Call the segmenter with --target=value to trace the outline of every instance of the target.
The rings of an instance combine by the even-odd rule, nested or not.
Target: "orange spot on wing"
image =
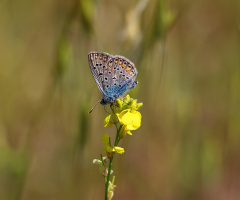
[[[128,67],[127,69],[126,67],[126,70],[127,72],[131,70],[132,69]]]

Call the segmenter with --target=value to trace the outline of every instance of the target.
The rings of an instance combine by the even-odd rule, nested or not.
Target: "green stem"
[[[119,134],[122,127],[122,126],[121,124],[119,128],[117,128],[117,134],[115,141],[114,146],[117,146],[121,138],[119,138]],[[115,126],[117,127],[117,125]]]
[[[108,190],[109,182],[111,171],[113,161],[114,155],[113,153],[113,156],[110,160],[108,170],[107,178],[105,178],[105,200],[107,200]],[[120,139],[119,138],[119,134],[122,126],[119,127],[119,129],[116,123],[115,125],[117,130],[117,133],[114,144],[115,147],[118,143]]]
[[[108,193],[108,188],[110,176],[112,166],[113,158],[111,158],[110,161],[108,170],[107,181],[105,187],[105,200],[109,200],[107,199]]]
[[[112,158],[110,160],[109,164],[107,177],[105,177],[105,200],[109,200],[107,198],[108,194],[108,190],[109,182],[111,171],[113,160],[115,153],[114,153]],[[119,134],[122,127],[122,125],[118,128],[117,124],[115,124],[117,131],[116,137],[115,139],[114,146],[118,146],[117,145],[119,142],[120,141]],[[113,106],[110,106],[113,113],[115,113],[113,108],[111,107]]]

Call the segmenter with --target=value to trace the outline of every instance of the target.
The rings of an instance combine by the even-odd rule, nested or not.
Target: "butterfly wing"
[[[106,97],[106,93],[104,89],[103,88],[104,73],[104,69],[106,68],[107,63],[112,57],[112,56],[106,53],[94,52],[90,52],[88,55],[88,59],[90,68],[95,81],[97,85],[99,90],[103,96],[104,97]]]
[[[128,91],[133,88],[137,85],[137,81],[135,81],[137,75],[137,71],[134,64],[129,60],[125,57],[116,55],[109,59],[107,63],[107,67],[104,71],[103,89],[105,92],[107,97],[109,97],[114,101],[118,98],[122,96]]]
[[[122,56],[113,56],[106,53],[92,52],[88,54],[89,63],[92,74],[101,94],[103,95],[103,99],[107,102],[114,102],[118,98],[124,95],[128,91],[133,88],[137,85],[137,81],[135,81],[137,75],[137,71],[134,64],[126,58]]]

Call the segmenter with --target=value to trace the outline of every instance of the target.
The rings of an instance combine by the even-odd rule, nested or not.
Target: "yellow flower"
[[[135,130],[140,127],[141,123],[141,115],[137,110],[142,107],[143,104],[141,103],[137,103],[137,100],[132,99],[128,94],[127,96],[123,98],[117,99],[115,104],[112,105],[112,107],[113,113],[106,116],[103,122],[104,127],[108,126],[109,127],[111,128],[113,124],[117,124],[119,120],[119,122],[123,125],[126,125],[128,130]]]
[[[102,142],[104,146],[103,148],[103,152],[107,154],[108,158],[112,158],[113,157],[113,153],[115,152],[120,154],[124,153],[124,149],[120,147],[116,147],[118,146],[111,147],[110,143],[109,142],[109,136],[107,134],[103,134],[101,137]]]
[[[126,126],[126,129],[130,130],[134,130],[138,129],[141,125],[141,120],[142,116],[141,116],[140,112],[134,110],[126,109],[127,110],[123,110],[119,115],[118,113],[118,116],[120,123]]]
[[[141,103],[137,103],[137,100],[133,99],[128,95],[124,97],[116,100],[116,103],[112,105],[111,109],[113,110],[112,114],[107,115],[103,123],[104,127],[109,126],[107,127],[112,127],[113,124],[117,124],[119,121],[122,126],[118,137],[122,138],[127,134],[132,135],[131,131],[134,130],[138,129],[141,125],[141,118],[142,118],[141,114],[137,110],[143,106],[143,104]]]
[[[113,147],[115,148],[113,148],[116,153],[123,154],[124,152],[124,148],[119,147],[115,146]]]
[[[122,125],[119,135],[120,138],[123,138],[126,134],[127,132],[130,135],[132,135],[131,131],[134,130],[138,129],[141,125],[141,116],[140,112],[136,111],[137,110],[125,109],[127,110],[123,110],[120,114],[118,114],[119,121]]]

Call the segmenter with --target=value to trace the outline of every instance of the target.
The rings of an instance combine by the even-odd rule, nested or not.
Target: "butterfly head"
[[[110,103],[116,102],[114,101],[117,100],[113,97],[106,97],[108,98],[103,98],[100,103],[100,104],[105,105],[109,102]]]

